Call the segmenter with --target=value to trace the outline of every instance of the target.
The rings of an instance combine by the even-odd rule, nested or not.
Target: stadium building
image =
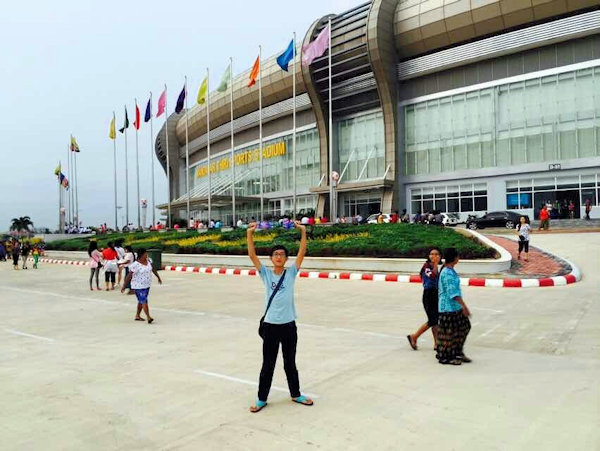
[[[600,13],[599,0],[373,0],[340,14],[318,18],[298,43],[298,48],[311,42],[332,19],[332,126],[329,130],[329,69],[327,52],[307,67],[296,66],[296,177],[297,211],[329,217],[330,171],[339,172],[334,199],[339,217],[399,210],[457,212],[462,216],[512,208],[536,218],[541,204],[574,201],[576,217],[582,217],[585,201],[593,203],[592,217],[600,217],[598,205],[600,182]],[[206,106],[197,106],[171,117],[157,136],[155,151],[165,171],[168,151],[171,177],[171,208],[175,215],[185,219],[187,201],[185,127],[188,122],[191,214],[206,220],[209,193],[208,175],[210,166],[212,217],[232,223],[232,185],[236,195],[236,214],[240,217],[260,217],[259,100],[257,86],[247,88],[250,70],[233,78],[235,168],[231,160],[230,92],[210,92],[211,162],[207,162]],[[263,199],[265,216],[291,214],[293,208],[292,75],[279,69],[274,56],[262,60]],[[333,162],[328,159],[330,132],[333,139]]]

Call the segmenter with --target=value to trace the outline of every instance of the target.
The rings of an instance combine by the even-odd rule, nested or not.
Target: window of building
[[[483,89],[404,106],[404,126],[405,174],[412,175],[506,166],[539,162],[550,162],[600,156],[600,67],[596,67]]]
[[[384,177],[385,169],[385,142],[383,116],[382,111],[378,111],[340,120],[335,123],[335,131],[337,135],[337,149],[339,160],[340,183]],[[419,168],[423,171],[424,167],[421,160]],[[411,133],[417,133],[417,130],[413,127]],[[420,108],[425,110],[426,106]]]
[[[411,189],[411,214],[415,214],[419,212],[428,212],[437,211],[450,213],[461,212],[487,211],[487,184],[465,184],[463,185],[443,185],[425,188],[417,188]]]

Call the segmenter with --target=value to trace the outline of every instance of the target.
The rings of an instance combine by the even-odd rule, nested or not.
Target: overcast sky
[[[305,0],[298,2],[275,0],[249,1],[245,0],[162,2],[151,0],[141,1],[36,0],[3,2],[0,18],[0,120],[2,169],[0,179],[0,231],[7,230],[13,217],[30,215],[36,227],[56,228],[58,224],[58,192],[54,170],[60,160],[65,163],[70,133],[76,137],[81,149],[78,159],[79,203],[80,218],[85,225],[98,225],[103,222],[114,224],[113,157],[112,142],[108,138],[108,129],[113,110],[117,111],[117,125],[122,124],[124,104],[128,105],[129,117],[133,123],[134,97],[144,108],[150,91],[154,92],[155,104],[165,82],[169,88],[168,104],[171,110],[187,74],[190,95],[195,94],[207,67],[219,77],[227,66],[229,56],[234,57],[234,75],[250,68],[256,56],[259,43],[263,46],[263,56],[268,57],[285,48],[295,30],[301,40],[313,20],[329,13],[338,13],[360,4],[361,0]],[[141,198],[151,199],[150,129],[143,124],[139,136]],[[136,222],[135,136],[131,127],[128,134],[130,221]],[[117,134],[119,205],[125,205],[124,186],[124,140]],[[156,204],[167,201],[166,176],[155,160]],[[162,116],[154,124],[155,134],[163,122]]]

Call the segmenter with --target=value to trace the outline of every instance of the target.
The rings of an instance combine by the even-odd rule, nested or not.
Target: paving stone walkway
[[[558,276],[568,274],[571,270],[570,264],[555,256],[542,251],[534,246],[530,246],[529,253],[529,261],[524,260],[524,253],[521,254],[521,260],[518,260],[518,244],[516,240],[512,240],[508,238],[491,235],[485,235],[490,239],[507,250],[512,256],[511,268],[507,273],[522,277],[526,276],[530,278],[542,278]]]

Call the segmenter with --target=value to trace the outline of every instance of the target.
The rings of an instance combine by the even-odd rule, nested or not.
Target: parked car
[[[380,214],[373,214],[368,217],[366,221],[367,224],[377,224],[377,219],[379,215]],[[391,219],[391,216],[388,214],[383,214],[383,219],[384,223],[389,223]]]
[[[504,227],[508,229],[514,229],[519,222],[522,215],[529,219],[527,215],[523,215],[517,212],[509,211],[499,211],[497,212],[490,212],[478,218],[469,217],[466,224],[467,228],[472,230],[481,229],[488,227]]]
[[[459,223],[458,219],[454,214],[450,213],[442,213],[442,224],[445,226],[455,226]]]

